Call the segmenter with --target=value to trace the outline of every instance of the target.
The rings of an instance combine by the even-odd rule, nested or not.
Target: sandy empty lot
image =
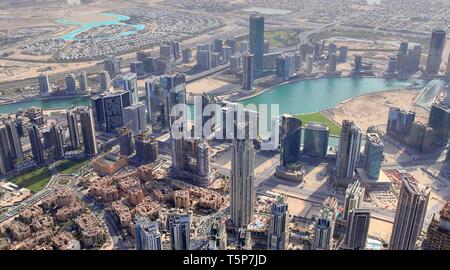
[[[186,89],[188,93],[199,94],[206,93],[213,90],[217,89],[230,83],[226,82],[208,77],[207,78],[201,79],[188,84],[187,85],[187,89]]]
[[[413,101],[419,93],[419,90],[401,90],[397,91],[375,93],[355,98],[345,103],[339,105],[332,109],[325,111],[325,114],[340,124],[345,119],[352,120],[365,132],[369,126],[376,126],[383,130],[385,129],[387,123],[389,108],[392,107],[399,107],[408,110],[416,111],[416,119],[424,123],[428,118],[428,113],[423,109],[413,105]]]

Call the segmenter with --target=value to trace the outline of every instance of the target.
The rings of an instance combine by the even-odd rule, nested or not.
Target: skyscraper
[[[75,75],[71,74],[68,74],[66,77],[66,94],[75,94],[77,91],[77,80],[75,79]]]
[[[422,188],[418,186],[416,179],[407,172],[400,172],[402,179],[402,185],[400,191],[393,228],[389,248],[393,250],[414,250],[416,247],[416,242],[422,229],[431,190],[429,187]]]
[[[66,110],[66,115],[68,126],[70,139],[71,145],[72,150],[78,149],[80,146],[80,139],[78,126],[77,115],[73,107]]]
[[[39,83],[39,96],[44,97],[48,96],[50,91],[49,80],[47,75],[45,74],[41,74],[38,79]]]
[[[81,72],[79,79],[79,83],[80,93],[82,94],[86,94],[88,90],[88,83],[87,76],[85,72]]]
[[[309,122],[304,129],[304,135],[303,154],[308,156],[319,157],[325,157],[327,154],[328,148],[329,132],[329,128],[324,124],[316,122]]]
[[[282,250],[286,249],[288,238],[287,228],[288,224],[288,206],[285,200],[282,196],[278,196],[272,204],[271,208],[269,224],[268,232],[267,249],[270,250]]]
[[[0,172],[3,176],[4,175],[8,174],[10,171],[14,169],[14,165],[13,161],[12,152],[9,141],[7,129],[5,125],[1,124],[0,127]]]
[[[382,163],[384,159],[383,148],[384,150],[384,145],[381,139],[377,133],[366,133],[366,141],[364,149],[364,168],[366,172],[369,179],[378,179],[380,172]]]
[[[444,30],[440,29],[433,29],[431,39],[428,57],[426,69],[426,72],[431,75],[435,75],[439,73],[439,69],[442,61],[442,56],[446,41],[446,33]]]
[[[123,115],[123,124],[129,126],[132,132],[136,132],[147,129],[147,116],[144,103],[140,102],[138,103],[124,108],[122,113]]]
[[[12,158],[16,160],[16,162],[20,163],[24,160],[22,146],[19,135],[17,129],[16,123],[11,120],[7,120],[3,122],[5,126],[7,131]]]
[[[251,222],[253,215],[255,198],[254,183],[254,170],[255,154],[252,140],[244,139],[234,139],[232,148],[231,179],[231,217],[234,227],[237,228],[246,227]]]
[[[33,124],[29,127],[28,134],[29,132],[29,138],[31,146],[33,159],[38,165],[45,163],[44,150],[39,132],[37,125]]]
[[[136,73],[127,73],[129,74],[125,74],[123,78],[124,84],[124,91],[130,91],[131,105],[137,104],[139,100],[138,88],[137,83],[137,77]]]
[[[227,246],[227,238],[226,227],[225,223],[217,220],[215,220],[211,227],[210,233],[209,237],[208,250],[226,250]]]
[[[331,73],[336,73],[337,69],[336,70],[337,64],[337,57],[335,53],[330,53],[328,57],[328,63],[327,72],[333,74]]]
[[[120,74],[121,72],[121,59],[116,57],[117,56],[108,56],[108,57],[104,62],[104,70],[108,72],[111,79],[115,78],[117,74]]]
[[[98,76],[99,84],[99,88],[100,92],[102,92],[106,91],[110,88],[111,82],[110,76],[108,72],[106,71],[101,71]]]
[[[151,222],[147,218],[137,215],[136,214],[135,221],[135,232],[136,246],[136,250],[162,250],[161,235],[157,221]]]
[[[125,127],[120,128],[119,131],[119,137],[120,153],[121,155],[130,156],[133,152],[133,147],[132,134],[130,128],[123,126]]]
[[[123,120],[123,108],[130,106],[130,92],[129,91],[105,95],[104,94],[91,98],[92,103],[93,113],[95,117],[96,127],[101,130],[110,133],[114,132],[117,128],[122,127],[124,123]]]
[[[170,244],[172,250],[190,250],[190,218],[189,214],[183,213],[170,213],[167,218],[168,230],[170,234]]]
[[[346,185],[352,180],[354,173],[356,162],[359,158],[361,141],[361,130],[355,125],[353,121],[347,120],[343,120],[339,143],[339,146],[337,154],[336,169],[336,177],[338,185]]]
[[[64,147],[63,142],[64,142],[62,125],[56,124],[58,125],[52,124],[50,128],[50,132],[52,139],[53,143],[53,147],[54,159],[59,160],[64,158]]]
[[[282,166],[286,166],[291,163],[295,163],[299,160],[300,154],[301,132],[302,121],[292,115],[284,114],[281,117],[281,122],[280,137],[281,149],[280,162]]]
[[[141,131],[135,138],[135,144],[136,156],[140,161],[145,162],[151,162],[155,161],[158,157],[158,144],[155,138],[154,137],[150,137],[151,132],[147,130],[145,131]]]
[[[450,201],[449,199],[440,212],[438,218],[434,215],[428,227],[425,238],[422,243],[422,250],[450,250]]]
[[[80,107],[78,111],[80,116],[80,120],[84,149],[85,154],[89,156],[94,156],[98,154],[97,146],[95,130],[93,115],[91,108],[86,106],[87,107]]]
[[[354,183],[348,185],[347,189],[346,190],[345,201],[344,206],[343,219],[346,220],[348,219],[349,213],[352,210],[360,208],[362,207],[365,192],[365,188],[361,185],[359,181],[355,181]]]
[[[246,53],[242,56],[243,66],[243,67],[242,88],[246,90],[252,90],[254,85],[254,66],[255,64],[254,59],[255,59],[253,55],[251,54]]]
[[[334,230],[336,216],[338,203],[336,198],[330,196],[325,199],[320,212],[320,216],[317,218],[315,227],[313,240],[312,244],[312,248],[316,250],[328,250],[332,249],[332,245]]]
[[[347,222],[346,232],[343,244],[342,244],[345,249],[360,250],[364,249],[367,241],[369,226],[370,225],[371,211],[368,209],[353,209],[355,210],[350,210]]]
[[[256,14],[251,14],[249,20],[249,41],[250,53],[254,55],[254,60],[255,62],[253,67],[255,78],[261,77],[263,73],[264,57],[264,17]]]

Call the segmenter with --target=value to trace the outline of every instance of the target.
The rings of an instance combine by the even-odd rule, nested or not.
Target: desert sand
[[[389,108],[392,107],[399,107],[408,110],[412,110],[416,112],[416,120],[424,122],[428,119],[428,112],[420,107],[414,106],[413,101],[419,93],[419,90],[401,90],[397,91],[393,91],[376,93],[358,97],[339,105],[332,109],[325,111],[325,115],[340,124],[345,119],[352,120],[365,132],[369,126],[376,126],[382,130],[384,130],[387,123]]]

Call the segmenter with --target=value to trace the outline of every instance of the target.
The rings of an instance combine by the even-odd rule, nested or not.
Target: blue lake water
[[[308,80],[300,81],[276,86],[260,95],[240,101],[243,105],[253,104],[257,105],[262,104],[279,104],[280,113],[300,114],[316,112],[331,108],[346,100],[356,97],[376,92],[420,87],[426,85],[427,81],[423,80],[388,80],[380,78],[321,78],[323,79]]]
[[[60,37],[66,41],[71,41],[76,40],[76,36],[93,28],[103,26],[122,24],[130,19],[130,17],[123,15],[112,13],[100,13],[105,16],[105,20],[88,23],[77,22],[77,18],[69,18],[57,20],[56,22],[61,24],[78,26],[80,27]],[[120,33],[121,34],[117,36],[126,36],[134,34],[145,29],[145,25],[141,24],[131,25],[136,29],[133,31],[128,31]],[[108,17],[113,17],[113,19],[109,19]]]

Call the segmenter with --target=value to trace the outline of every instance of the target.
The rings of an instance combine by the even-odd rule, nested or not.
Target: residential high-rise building
[[[308,156],[319,157],[326,157],[328,149],[329,132],[329,128],[324,124],[316,122],[309,122],[304,129],[304,135],[303,154]]]
[[[38,79],[39,83],[39,96],[44,97],[48,96],[50,92],[50,88],[48,76],[45,74],[41,74]]]
[[[141,131],[135,138],[135,143],[136,157],[142,162],[153,162],[157,160],[158,156],[158,144],[155,137],[151,137],[150,134],[151,135],[150,131],[146,130],[147,131]]]
[[[255,66],[254,59],[255,59],[253,55],[247,53],[242,56],[243,66],[243,67],[242,88],[246,90],[252,90],[254,85],[254,64]]]
[[[29,134],[29,138],[31,146],[32,153],[33,159],[38,165],[45,163],[44,149],[42,143],[38,127],[34,124],[32,124],[29,128],[28,132]]]
[[[367,240],[369,228],[370,223],[371,213],[370,209],[354,209],[350,210],[347,221],[346,232],[345,236],[344,241],[342,245],[344,249],[361,250],[365,249],[365,247]]]
[[[387,127],[387,133],[397,133],[403,135],[409,135],[413,122],[414,124],[415,116],[415,112],[410,111],[406,111],[402,109],[395,107],[391,107],[389,111]]]
[[[396,73],[398,65],[398,56],[396,55],[393,55],[389,56],[387,69],[386,70],[384,73],[385,76],[389,77],[393,77]]]
[[[213,48],[214,52],[221,54],[223,49],[223,40],[219,38],[215,38],[213,44]]]
[[[426,236],[422,243],[422,250],[450,250],[450,199],[444,206],[440,212],[438,218],[434,215],[427,229]]]
[[[301,135],[301,131],[302,121],[292,115],[284,114],[281,117],[280,142],[281,149],[280,162],[282,166],[286,166],[291,163],[295,163],[299,160],[300,154]]]
[[[450,132],[450,108],[444,105],[440,105],[439,103],[433,103],[431,107],[428,120],[428,125],[434,129],[436,142],[438,142],[442,145],[447,144]]]
[[[400,172],[402,179],[402,185],[400,190],[392,234],[389,247],[392,250],[412,250],[416,249],[416,242],[422,230],[426,212],[431,190],[429,187],[422,188],[418,186],[417,180],[407,172]]]
[[[14,169],[13,157],[12,152],[9,141],[7,129],[5,125],[1,124],[0,127],[0,174],[2,175],[6,175],[11,171]]]
[[[270,41],[268,40],[264,40],[264,54],[266,54],[270,52]]]
[[[286,249],[288,240],[289,239],[287,230],[288,224],[288,206],[285,200],[282,196],[278,196],[272,204],[270,214],[268,233],[267,248],[269,250],[282,250]]]
[[[130,99],[130,92],[126,91],[127,92],[122,92],[110,94],[104,94],[91,98],[93,111],[95,118],[96,127],[100,130],[110,133],[114,132],[118,128],[124,125],[123,118],[123,108],[131,106]]]
[[[249,52],[248,43],[248,41],[244,40],[240,42],[239,49],[240,54],[243,54]]]
[[[86,94],[88,90],[88,81],[87,76],[85,72],[81,72],[79,79],[79,85],[80,93],[82,94]]]
[[[353,121],[347,120],[343,120],[341,132],[339,142],[339,146],[337,154],[336,169],[336,177],[338,185],[346,185],[352,180],[354,173],[356,163],[359,158],[360,153],[361,137],[361,132],[360,128],[355,125]]]
[[[189,63],[192,56],[192,53],[190,48],[186,48],[182,50],[182,62],[185,63]]]
[[[263,73],[264,57],[264,17],[260,15],[255,14],[251,14],[249,20],[249,41],[250,53],[254,56],[254,60],[253,73],[256,78],[261,77]]]
[[[169,45],[171,45],[173,58],[176,60],[178,60],[180,57],[180,42],[174,41]]]
[[[337,45],[334,43],[330,43],[328,46],[328,56],[329,58],[331,54],[335,54],[336,56],[337,50]]]
[[[190,250],[190,218],[189,214],[183,213],[170,213],[167,218],[168,230],[170,234],[170,244],[172,250]]]
[[[170,60],[172,55],[172,46],[168,45],[161,45],[160,48],[160,58],[164,60]]]
[[[235,228],[246,227],[251,221],[253,216],[255,199],[254,180],[254,172],[255,152],[252,141],[248,139],[234,139],[232,148],[231,179],[231,219]]]
[[[77,116],[76,112],[74,108],[70,108],[66,110],[66,115],[68,126],[70,139],[71,147],[74,150],[79,148],[80,146],[80,138],[78,125]]]
[[[328,57],[328,63],[327,72],[330,73],[336,73],[337,69],[337,57],[335,53],[330,53]]]
[[[150,222],[149,219],[138,215],[136,215],[135,220],[135,232],[136,246],[136,250],[162,250],[161,234],[159,228],[158,221]]]
[[[144,62],[144,60],[150,57],[151,57],[151,53],[149,52],[143,51],[139,51],[137,52],[136,53],[136,60],[140,62]]]
[[[357,75],[363,72],[363,59],[362,55],[355,55],[355,57],[353,73]]]
[[[313,73],[314,65],[313,60],[314,62],[314,58],[312,54],[307,54],[305,60],[305,66],[306,72],[309,76],[310,75]]]
[[[104,65],[104,70],[108,72],[111,79],[115,78],[116,76],[117,75],[121,73],[121,60],[123,59],[118,58],[115,56],[108,56],[106,60],[105,58]]]
[[[241,59],[240,55],[234,55],[230,57],[230,70],[233,75],[237,75],[241,70]]]
[[[364,168],[366,172],[369,179],[378,179],[380,172],[382,163],[384,159],[383,148],[384,150],[384,145],[381,139],[377,133],[366,133],[366,141],[364,149]]]
[[[446,33],[444,30],[440,29],[433,29],[431,39],[426,69],[426,72],[431,75],[435,75],[439,73],[439,69],[442,61],[442,56],[446,41]]]
[[[276,74],[277,78],[279,78],[283,80],[287,80],[292,76],[294,75],[295,71],[295,54],[291,53],[287,53],[281,55],[277,57],[276,64]]]
[[[144,103],[140,102],[138,103],[124,108],[122,113],[123,115],[123,124],[129,126],[132,132],[136,132],[147,129],[147,116],[145,107]]]
[[[63,146],[64,140],[63,133],[64,131],[61,125],[57,124],[58,125],[52,124],[50,128],[50,133],[52,138],[53,144],[53,148],[54,158],[57,160],[63,159],[65,154],[64,149],[64,144]]]
[[[109,89],[111,85],[111,81],[109,73],[107,71],[103,71],[98,74],[99,86],[100,93],[108,90]]]
[[[252,250],[252,244],[253,246],[251,234],[250,230],[249,230],[244,227],[245,228],[240,228],[237,230],[236,241],[236,249],[239,250]]]
[[[211,69],[212,65],[211,52],[210,50],[198,50],[197,48],[197,68],[201,69],[202,70],[207,70]]]
[[[348,48],[347,46],[343,46],[339,48],[339,53],[338,62],[343,63],[345,63],[347,61],[348,57]]]
[[[237,53],[238,45],[237,47],[237,42],[236,38],[227,38],[225,41],[226,46],[230,47],[231,51],[231,55],[233,55]]]
[[[208,246],[208,250],[226,250],[227,246],[227,241],[226,224],[223,222],[216,220],[212,225],[210,230]]]
[[[133,73],[137,75],[137,77],[143,76],[145,73],[144,63],[139,61],[135,61],[130,63],[130,72]]]
[[[17,163],[21,163],[24,159],[22,146],[18,132],[17,127],[15,122],[11,120],[5,120],[4,123],[8,136],[10,148],[11,151],[12,157]]]
[[[312,249],[317,250],[329,250],[333,248],[333,237],[338,203],[336,198],[330,196],[325,199],[320,212],[320,216],[317,218],[314,233],[312,245]]]
[[[359,181],[355,181],[354,183],[348,185],[346,192],[344,205],[343,220],[348,220],[349,214],[350,211],[356,209],[361,208],[362,206],[365,192],[365,188],[361,185]]]
[[[129,74],[125,74],[123,78],[124,84],[124,91],[129,91],[131,99],[131,105],[136,104],[138,103],[139,99],[138,89],[137,82],[137,77],[136,73],[127,73]]]
[[[88,156],[95,156],[98,152],[96,139],[95,128],[94,122],[93,115],[91,108],[86,106],[87,107],[79,107],[78,111],[80,118],[81,129],[85,154]]]
[[[129,156],[133,154],[133,146],[132,133],[129,127],[124,126],[119,129],[119,136],[120,154],[122,155]]]

